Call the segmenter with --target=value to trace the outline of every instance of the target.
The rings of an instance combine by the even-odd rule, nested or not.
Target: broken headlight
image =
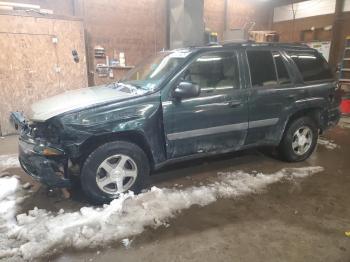
[[[34,152],[35,152],[42,155],[47,156],[59,156],[64,155],[64,151],[61,150],[50,146],[41,145],[41,144],[34,147]]]
[[[93,125],[106,123],[120,120],[130,118],[137,115],[134,108],[125,108],[119,109],[121,108],[115,109],[108,110],[103,110],[91,109],[78,112],[69,114],[62,117],[61,120],[63,124],[82,125],[88,126]]]

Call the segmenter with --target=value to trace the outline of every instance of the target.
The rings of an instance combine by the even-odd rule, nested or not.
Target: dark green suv
[[[20,113],[12,113],[12,121],[22,129],[19,144],[20,152],[19,159],[24,171],[51,187],[70,187],[74,173],[79,173],[82,186],[88,197],[98,203],[109,201],[128,189],[138,193],[145,186],[151,171],[172,162],[259,146],[277,146],[281,156],[287,161],[303,161],[314,151],[319,133],[337,124],[340,116],[338,108],[340,101],[336,83],[326,61],[318,52],[303,45],[238,43],[217,46],[192,48],[161,52],[146,60],[126,75],[121,81],[108,85],[71,91],[33,104],[28,123]]]

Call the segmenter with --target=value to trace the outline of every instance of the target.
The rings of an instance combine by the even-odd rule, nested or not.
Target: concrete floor
[[[350,238],[345,236],[345,232],[350,230],[350,131],[345,124],[323,135],[341,147],[332,150],[320,145],[310,159],[302,163],[291,164],[282,162],[258,150],[252,150],[186,163],[168,168],[159,172],[152,177],[154,184],[160,187],[171,187],[175,184],[186,186],[196,185],[216,173],[238,170],[249,171],[255,170],[266,173],[272,173],[284,167],[324,166],[325,172],[307,178],[298,183],[278,183],[271,185],[265,193],[245,196],[238,199],[222,199],[204,207],[193,207],[180,213],[177,217],[170,220],[168,228],[148,229],[140,235],[133,237],[131,246],[127,249],[118,242],[103,249],[95,250],[69,250],[50,258],[50,261],[197,261],[350,261]],[[76,210],[87,203],[78,191],[70,200],[64,200],[58,192],[48,193],[45,188],[35,183],[19,169],[7,170],[12,174],[20,175],[22,181],[31,181],[34,185],[32,195],[21,204],[19,212],[24,212],[36,206],[57,212],[61,207],[67,210]],[[16,136],[0,140],[0,154],[16,152]]]

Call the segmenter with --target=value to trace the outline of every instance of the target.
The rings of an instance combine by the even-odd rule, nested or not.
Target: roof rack
[[[221,46],[223,45],[218,42],[210,42],[205,45],[206,46]]]
[[[221,44],[223,46],[234,46],[246,44],[251,44],[256,43],[255,41],[251,40],[237,40],[231,41],[232,40],[228,41],[222,41]]]
[[[256,42],[252,40],[243,40],[241,41],[232,41],[224,43],[221,44],[224,46],[235,46],[243,45],[262,46],[277,46],[294,47],[309,47],[305,44],[301,43],[290,43],[272,42]]]

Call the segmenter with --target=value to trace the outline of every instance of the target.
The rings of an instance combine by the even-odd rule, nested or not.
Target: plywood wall
[[[28,0],[1,0],[1,2],[13,2],[27,4],[39,5],[41,9],[48,9],[52,10],[55,15],[60,15],[71,16],[75,15],[75,0]]]
[[[306,30],[310,30],[312,28],[322,28],[333,25],[334,15],[324,15],[322,16],[318,16],[306,18],[298,19],[294,21],[284,21],[273,24],[273,30],[277,31],[280,35],[280,42],[295,42],[302,41],[301,36],[301,32]],[[331,40],[331,34],[328,39],[319,39],[322,40]],[[316,40],[318,39],[313,39]]]
[[[71,89],[83,87],[87,86],[87,75],[83,23],[78,20],[68,20],[10,15],[0,15],[0,118],[0,126],[2,135],[10,134],[14,132],[8,120],[11,111],[22,111],[27,114],[32,103],[43,98]],[[79,63],[74,63],[72,55],[72,49],[76,49],[79,55],[80,59]],[[57,43],[53,43],[53,38],[57,39]]]

